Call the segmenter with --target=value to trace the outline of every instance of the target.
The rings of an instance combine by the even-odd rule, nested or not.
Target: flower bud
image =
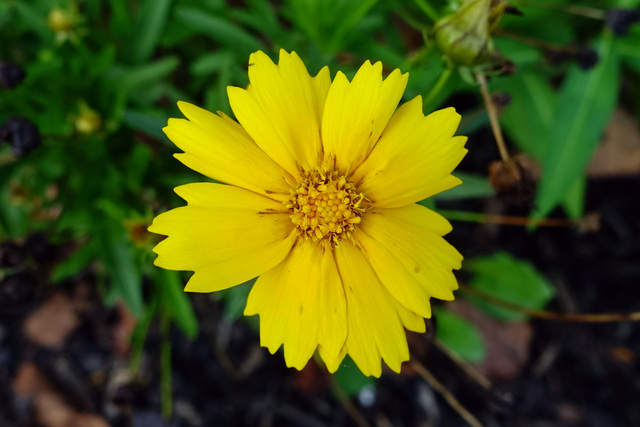
[[[437,46],[444,53],[456,64],[466,66],[480,65],[491,60],[494,54],[494,47],[489,33],[496,27],[506,8],[506,3],[501,0],[496,1],[488,0],[467,0],[454,14],[445,16],[436,23],[433,29]]]
[[[75,126],[77,131],[82,134],[87,135],[94,133],[101,128],[102,122],[100,115],[89,107],[84,103],[81,103],[80,108],[80,114],[75,117]]]
[[[68,12],[60,9],[52,9],[48,16],[48,25],[54,32],[59,33],[64,33],[68,32],[72,29],[73,25],[73,19]]]

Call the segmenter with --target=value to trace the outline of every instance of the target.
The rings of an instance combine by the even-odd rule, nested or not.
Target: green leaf
[[[616,104],[619,84],[618,58],[612,51],[614,37],[610,34],[606,34],[600,41],[598,50],[600,61],[592,71],[585,71],[576,66],[570,70],[560,91],[548,138],[548,148],[543,158],[543,172],[536,198],[537,211],[535,216],[544,217],[553,209],[584,170],[599,141]]]
[[[252,279],[252,280],[222,291],[216,292],[217,297],[225,302],[224,315],[227,320],[234,321],[242,317],[250,291],[256,279]]]
[[[148,60],[151,56],[160,39],[167,20],[172,0],[145,0],[138,14],[138,17],[127,40],[124,55],[128,63],[135,64],[139,64]]]
[[[555,294],[555,289],[531,264],[525,261],[519,260],[504,252],[499,252],[491,256],[476,258],[465,262],[464,267],[475,274],[469,285],[483,291],[503,300],[532,309],[542,309]],[[510,321],[521,320],[527,318],[524,314],[498,307],[472,296],[467,296],[470,300],[490,314],[498,319]]]
[[[487,177],[460,172],[455,172],[454,175],[462,180],[462,184],[440,193],[433,196],[434,200],[452,200],[470,198],[479,198],[488,197],[494,195],[495,191],[490,185]]]
[[[150,84],[159,80],[167,76],[176,69],[180,62],[177,57],[166,57],[158,61],[131,68],[126,68],[122,67],[116,68],[112,68],[110,77],[115,80],[115,85],[119,86],[119,89],[125,91],[135,89],[141,86]]]
[[[26,27],[35,32],[44,40],[51,40],[55,37],[52,31],[47,25],[46,18],[29,4],[32,2],[21,1],[17,1],[14,5],[20,16],[21,20],[25,25]]]
[[[144,311],[141,285],[142,281],[140,270],[134,261],[132,248],[123,230],[113,227],[107,228],[97,231],[97,239],[100,246],[99,251],[107,269],[108,274],[112,278],[115,288],[123,299],[127,306],[136,317],[139,317]]]
[[[233,59],[232,55],[226,51],[216,52],[206,53],[197,58],[192,64],[190,68],[192,74],[196,76],[207,75],[216,72],[222,71],[227,67],[231,66]]]
[[[572,220],[578,220],[584,216],[584,202],[586,187],[586,177],[580,176],[569,189],[561,203],[567,214]]]
[[[458,355],[467,362],[475,363],[483,361],[486,356],[486,345],[481,335],[476,327],[471,323],[465,319],[441,307],[434,307],[433,309],[437,324],[436,331],[437,338],[448,348]]]
[[[181,7],[176,10],[176,15],[177,19],[186,25],[191,27],[208,36],[225,46],[231,47],[242,56],[245,56],[252,52],[265,48],[262,42],[247,32],[222,17],[214,16],[200,9],[191,7]]]
[[[163,304],[170,312],[180,329],[190,338],[195,338],[198,334],[198,321],[193,311],[191,303],[183,289],[184,286],[178,273],[174,271],[169,271],[155,267],[154,271],[156,280],[158,284],[162,289],[162,294]]]
[[[61,262],[57,264],[51,274],[50,279],[52,283],[57,284],[75,275],[85,268],[96,256],[96,244],[88,243],[78,249],[70,256]]]
[[[165,141],[166,137],[162,130],[162,128],[166,126],[168,121],[168,117],[164,115],[154,115],[142,112],[131,110],[126,110],[123,115],[123,121],[132,128],[154,137],[160,141]]]
[[[128,179],[129,188],[133,190],[139,190],[143,179],[148,169],[151,158],[151,149],[147,146],[137,142],[133,147],[126,162],[127,179]]]
[[[547,137],[553,118],[553,113],[556,102],[556,97],[551,87],[543,77],[537,71],[532,70],[518,73],[513,76],[498,80],[497,90],[507,92],[511,97],[511,102],[504,109],[500,120],[505,130],[519,149],[538,160],[542,159],[546,150],[548,141]]]
[[[347,396],[351,397],[356,396],[365,386],[375,386],[376,380],[372,377],[365,376],[359,369],[353,360],[347,355],[346,355],[337,371],[333,374],[335,379]]]

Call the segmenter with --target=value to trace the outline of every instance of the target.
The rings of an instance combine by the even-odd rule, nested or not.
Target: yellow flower
[[[430,297],[451,301],[457,284],[451,270],[460,268],[462,256],[441,237],[452,229],[447,220],[417,202],[461,183],[450,174],[466,153],[466,137],[454,136],[461,117],[450,107],[424,117],[419,96],[396,109],[406,87],[408,75],[396,70],[382,80],[382,64],[365,62],[351,81],[340,71],[332,82],[327,66],[312,78],[297,54],[281,51],[277,66],[262,51],[250,55],[248,89],[228,87],[228,96],[238,122],[221,113],[217,115],[180,101],[179,107],[187,119],[170,119],[164,133],[184,152],[176,155],[181,163],[221,183],[191,183],[175,189],[188,204],[159,215],[148,230],[168,237],[155,247],[157,265],[166,269],[195,271],[184,290],[194,292],[211,292],[226,289],[258,276],[249,296],[244,315],[260,315],[260,343],[274,354],[282,345],[287,366],[302,369],[316,350],[333,373],[348,353],[365,375],[381,376],[381,358],[396,373],[409,356],[405,330],[425,332],[424,318],[431,317]]]

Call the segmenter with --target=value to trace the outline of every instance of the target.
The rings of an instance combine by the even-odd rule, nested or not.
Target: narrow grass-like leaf
[[[97,250],[96,245],[90,242],[78,249],[67,258],[56,265],[50,276],[51,282],[55,284],[59,283],[75,275],[88,266],[90,261],[95,258]]]
[[[143,312],[143,302],[141,286],[142,280],[140,271],[134,260],[131,245],[123,232],[117,231],[114,226],[112,230],[102,229],[97,232],[98,241],[100,245],[100,253],[107,269],[107,271],[120,295],[133,314],[138,318]]]
[[[133,64],[139,64],[148,60],[151,56],[155,48],[158,44],[168,17],[172,0],[145,0],[140,10],[135,24],[128,38],[128,42],[125,48],[124,56],[127,62]]]
[[[165,77],[175,70],[180,61],[177,57],[167,57],[157,61],[129,69],[121,68],[113,68],[111,78],[115,79],[117,84],[121,90],[131,90],[143,85],[149,84]]]
[[[553,120],[553,113],[556,103],[556,97],[551,87],[541,75],[534,71],[527,71],[498,81],[497,91],[506,91],[511,97],[511,102],[504,108],[501,118],[501,122],[508,134],[519,149],[538,160],[542,159],[545,153],[547,145],[549,128]]]
[[[233,48],[240,56],[245,57],[250,53],[264,48],[263,43],[255,37],[241,28],[231,23],[225,18],[209,14],[200,9],[186,6],[176,9],[176,16],[178,20],[219,42],[221,44]]]
[[[537,211],[535,216],[544,217],[553,209],[584,170],[599,141],[616,104],[619,82],[618,57],[613,51],[613,35],[605,34],[601,39],[598,46],[599,62],[595,68],[589,71],[585,71],[576,66],[570,70],[561,88],[548,138],[548,147],[543,158],[543,172],[536,199]]]
[[[198,321],[195,315],[190,301],[184,291],[182,290],[184,286],[177,272],[155,268],[154,271],[156,281],[162,288],[162,294],[163,304],[170,312],[177,325],[184,333],[188,337],[193,338],[197,336],[198,332]]]
[[[161,141],[165,141],[166,137],[162,131],[162,128],[167,125],[168,117],[161,115],[154,115],[137,111],[130,110],[126,110],[123,115],[123,121],[133,129],[135,129],[154,137]]]

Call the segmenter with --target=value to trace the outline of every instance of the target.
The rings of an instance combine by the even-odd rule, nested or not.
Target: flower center
[[[327,172],[318,169],[307,173],[297,188],[291,190],[291,195],[285,206],[292,209],[291,221],[295,224],[300,235],[318,241],[326,238],[337,244],[342,237],[351,238],[351,233],[359,222],[367,207],[362,206],[366,199],[362,193],[357,193],[354,185],[346,180],[345,176],[341,176],[338,171]]]

